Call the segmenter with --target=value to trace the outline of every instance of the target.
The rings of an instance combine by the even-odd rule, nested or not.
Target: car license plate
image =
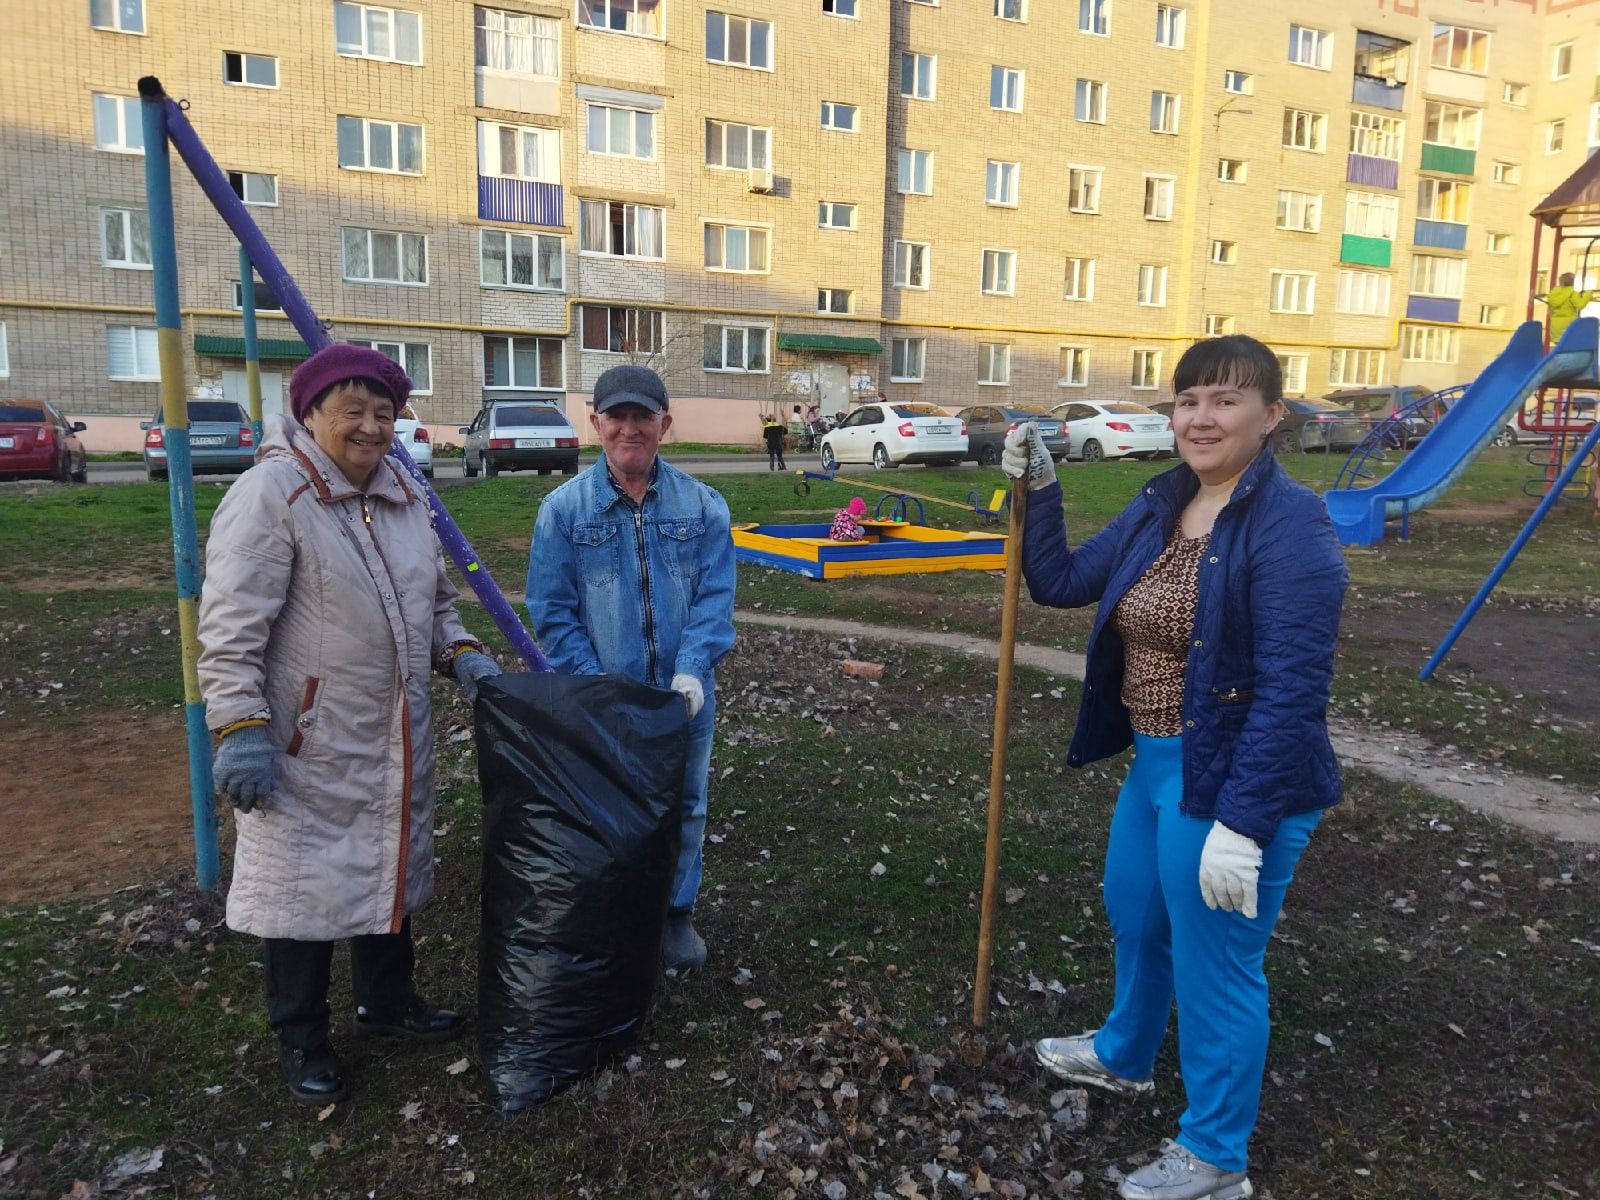
[[[220,446],[224,445],[227,439],[223,436],[200,436],[191,438],[191,446]]]
[[[0,437],[0,449],[13,449],[15,444],[13,437]]]
[[[554,438],[519,438],[515,440],[516,448],[554,448]]]
[[[1039,429],[1041,435],[1049,437],[1058,436],[1060,429],[1059,425],[1053,424],[1040,424]]]
[[[1166,426],[1165,421],[1155,422],[1145,421],[1140,423],[1135,427],[1141,431],[1156,432],[1161,432],[1165,430]]]

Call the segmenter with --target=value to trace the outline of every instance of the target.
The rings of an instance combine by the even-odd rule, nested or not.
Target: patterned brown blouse
[[[1176,531],[1165,550],[1120,600],[1113,613],[1113,624],[1124,641],[1125,657],[1122,697],[1135,731],[1148,736],[1177,736],[1181,731],[1182,701],[1187,659],[1198,595],[1198,566],[1210,535],[1184,539]]]

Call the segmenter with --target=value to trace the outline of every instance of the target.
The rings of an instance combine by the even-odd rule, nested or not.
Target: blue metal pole
[[[1560,499],[1563,492],[1585,460],[1600,444],[1600,422],[1597,422],[1583,443],[1581,449],[1568,460],[1560,474],[1510,546],[1419,674],[1419,679],[1427,680],[1448,652],[1548,512]]]
[[[254,269],[248,252],[242,245],[239,250],[240,280],[247,388],[248,408],[257,453],[262,443],[262,400],[258,337],[254,293]]]
[[[198,608],[200,573],[180,312],[171,179],[164,100],[159,84],[152,77],[140,80],[145,159],[145,171],[163,412],[163,436],[167,457],[172,534],[176,576],[197,882],[203,890],[216,886],[219,874],[211,748],[198,679]]]

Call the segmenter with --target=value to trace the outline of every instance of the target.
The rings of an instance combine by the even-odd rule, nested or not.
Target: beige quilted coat
[[[211,521],[200,610],[200,680],[210,728],[217,729],[267,708],[276,756],[273,793],[254,812],[237,815],[237,842],[226,916],[230,928],[257,936],[322,941],[393,931],[432,895],[435,771],[429,673],[440,650],[467,638],[420,491],[385,460],[363,497],[293,418],[281,416],[268,423],[262,460],[232,485]]]

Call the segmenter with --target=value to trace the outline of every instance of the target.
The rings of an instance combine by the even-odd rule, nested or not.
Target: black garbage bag
[[[476,710],[476,744],[484,807],[481,945],[478,1006],[481,1061],[499,1111],[505,1116],[545,1102],[627,1048],[642,1028],[659,972],[660,944],[678,854],[688,718],[681,695],[613,676],[583,677],[522,673],[482,680]]]

